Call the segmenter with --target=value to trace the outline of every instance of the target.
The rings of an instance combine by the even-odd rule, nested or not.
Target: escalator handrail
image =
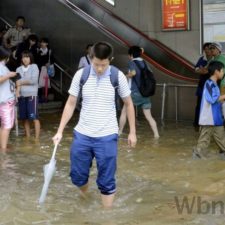
[[[88,14],[81,9],[73,3],[68,0],[60,0],[58,1],[65,5],[69,8],[76,11],[76,12],[86,20],[87,20],[92,24],[96,26],[97,24],[97,27],[115,38],[119,41],[124,44],[128,47],[130,47],[130,45],[127,41],[120,37],[112,31],[106,27],[101,23],[93,18]],[[151,63],[154,66],[165,73],[171,76],[172,77],[186,81],[197,83],[198,79],[188,77],[178,74],[167,69],[148,56],[144,53],[143,56],[147,62]],[[93,24],[94,23],[96,24]]]
[[[143,58],[147,61],[152,64],[158,69],[162,71],[167,74],[168,74],[172,77],[182,80],[191,82],[195,83],[198,82],[198,79],[187,77],[181,75],[173,72],[167,69],[155,61],[145,54],[143,54]]]
[[[188,61],[178,54],[176,53],[168,47],[163,44],[157,40],[151,38],[129,23],[121,18],[105,7],[94,0],[89,0],[98,7],[100,8],[109,14],[113,17],[133,30],[138,33],[138,34],[151,42],[152,42],[156,45],[168,55],[171,56],[179,62],[180,62],[189,69],[192,69],[193,71],[194,67],[193,64]]]

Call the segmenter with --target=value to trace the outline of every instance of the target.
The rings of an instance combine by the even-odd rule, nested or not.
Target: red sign
[[[162,26],[163,30],[188,30],[189,28],[189,0],[162,0]]]

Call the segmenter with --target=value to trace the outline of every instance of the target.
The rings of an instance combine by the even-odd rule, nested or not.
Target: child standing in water
[[[1,152],[5,153],[7,149],[8,140],[11,128],[12,128],[14,124],[15,114],[15,102],[14,85],[12,81],[10,81],[10,78],[15,77],[17,73],[13,72],[10,72],[6,66],[4,65],[6,64],[8,60],[11,52],[3,47],[0,47],[0,119],[1,123],[0,130],[0,152]]]
[[[193,154],[193,158],[206,158],[207,147],[209,146],[211,137],[212,135],[217,145],[219,146],[220,150],[219,154],[222,159],[225,159],[225,141],[223,121],[222,110],[222,104],[225,100],[225,95],[221,95],[217,82],[223,78],[224,74],[224,66],[221,62],[213,61],[208,65],[208,70],[210,77],[206,82],[204,86],[201,105],[199,122],[200,128],[200,134],[197,145],[194,149]]]
[[[29,51],[24,51],[22,54],[22,64],[18,69],[17,67],[17,72],[21,75],[21,79],[16,82],[18,88],[17,89],[17,93],[19,109],[19,119],[23,120],[26,134],[27,137],[30,137],[30,121],[33,121],[35,130],[35,138],[38,139],[40,134],[40,123],[38,115],[38,86],[39,70],[36,64],[34,64],[32,52],[31,54]]]

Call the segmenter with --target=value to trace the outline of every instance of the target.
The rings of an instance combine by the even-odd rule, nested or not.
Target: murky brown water
[[[146,123],[141,119],[137,127],[138,133],[138,144],[135,150],[128,149],[124,134],[120,140],[119,146],[118,173],[118,191],[113,210],[105,211],[101,209],[100,197],[95,183],[96,171],[95,165],[91,171],[90,196],[88,200],[81,199],[78,191],[71,183],[69,176],[69,148],[72,138],[72,128],[76,120],[74,119],[69,125],[65,132],[63,141],[57,152],[57,171],[51,182],[45,205],[41,207],[37,203],[43,183],[43,165],[49,161],[53,148],[51,139],[57,128],[60,115],[41,115],[42,131],[40,142],[36,142],[32,139],[28,140],[21,134],[17,139],[12,132],[10,144],[14,146],[14,151],[0,156],[0,225],[24,225],[28,224],[55,225],[134,225],[138,224],[145,225],[192,225],[196,224],[207,225],[225,225],[225,220],[219,206],[206,209],[203,200],[209,204],[216,200],[225,203],[225,162],[218,158],[215,151],[216,145],[210,145],[211,155],[210,160],[198,161],[192,160],[191,155],[192,148],[196,143],[198,135],[189,123],[167,123],[164,128],[160,128],[161,139],[154,141]],[[175,202],[175,197],[181,200],[186,196],[192,204],[193,197],[200,198],[203,203],[197,208],[197,199],[193,206],[193,212],[189,214],[185,208],[183,214],[179,214]]]

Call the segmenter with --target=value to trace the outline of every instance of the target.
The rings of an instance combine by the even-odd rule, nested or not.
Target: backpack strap
[[[141,66],[138,60],[133,60],[133,61],[140,71],[141,72],[143,70],[147,70],[148,69],[149,71],[149,68],[146,63],[145,60],[141,61],[142,63],[143,61],[144,67],[141,67]],[[135,75],[134,77],[134,81],[138,88],[139,88],[138,85]],[[150,71],[152,72],[151,69]]]
[[[85,55],[86,60],[88,64],[89,66],[90,64],[90,62],[87,55]]]
[[[141,74],[141,71],[145,68],[142,68],[137,60],[133,60],[133,61],[137,67],[140,71]],[[138,89],[140,88],[137,81],[136,76],[134,76],[133,79]],[[146,67],[146,64],[145,65]]]
[[[118,91],[119,83],[118,76],[119,72],[118,68],[117,68],[113,66],[111,66],[111,70],[110,79],[112,86],[114,87],[116,91]]]
[[[111,70],[110,79],[111,83],[115,90],[115,102],[116,110],[120,109],[119,108],[119,101],[118,103],[119,97],[118,89],[119,87],[119,72],[118,68],[117,68],[113,66],[111,66]]]
[[[82,89],[84,85],[88,79],[90,73],[91,67],[92,66],[88,66],[83,68],[83,73],[82,73],[79,86],[80,86],[80,90],[79,95],[82,95]]]
[[[48,51],[49,58],[48,56],[48,63],[51,64],[51,54],[52,52],[50,48]]]
[[[138,60],[133,60],[133,61],[140,71],[146,68],[147,66],[144,60],[140,62],[142,62],[144,63],[144,68],[143,66],[142,68]]]

